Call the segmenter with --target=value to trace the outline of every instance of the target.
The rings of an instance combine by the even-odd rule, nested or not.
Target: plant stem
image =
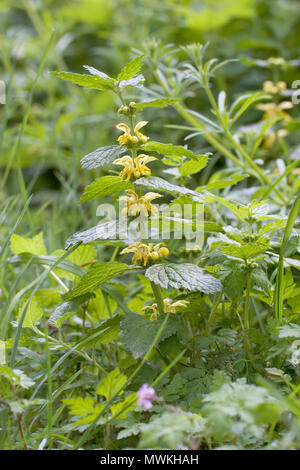
[[[218,306],[221,300],[223,293],[223,289],[219,294],[214,303],[209,317],[204,331],[204,336],[208,335],[210,326],[213,321],[214,320],[217,309]]]
[[[244,311],[244,330],[245,328],[244,335],[244,347],[246,359],[248,357],[249,351],[249,340],[248,336],[249,324],[249,307],[250,299],[251,279],[251,271],[249,270],[248,269],[247,276],[246,295]]]
[[[157,285],[151,281],[151,285],[154,296],[157,303],[158,308],[159,312],[160,315],[164,315],[164,305],[160,287],[161,286]]]

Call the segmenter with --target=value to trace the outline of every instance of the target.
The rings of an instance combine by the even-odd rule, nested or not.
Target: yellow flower
[[[177,313],[177,309],[185,308],[188,306],[189,302],[184,300],[179,300],[174,302],[173,303],[171,299],[167,298],[163,299],[164,309],[164,313],[171,313],[175,314]],[[153,321],[157,320],[158,314],[158,309],[157,304],[153,304],[150,306],[143,307],[143,310],[145,313],[152,312],[151,317],[150,315],[150,320]]]
[[[141,122],[137,123],[134,129],[135,134],[138,138],[141,143],[143,144],[147,142],[148,139],[150,138],[142,134],[142,133],[138,131],[148,123],[148,121],[139,121]]]
[[[140,145],[146,143],[149,138],[138,131],[148,123],[147,121],[142,121],[138,123],[137,123],[134,129],[135,136],[131,136],[131,131],[130,127],[126,124],[124,123],[120,123],[116,125],[116,128],[122,131],[123,131],[123,135],[119,136],[118,141],[121,146],[126,145],[130,146],[139,144]]]
[[[153,243],[147,244],[141,242],[137,242],[130,245],[122,250],[121,254],[134,253],[132,260],[133,264],[140,262],[142,262],[145,267],[149,261],[156,261],[160,258],[167,256],[169,253],[169,251],[162,242],[155,245]]]
[[[284,120],[287,121],[292,119],[290,115],[283,110],[290,109],[294,106],[293,105],[292,103],[288,101],[282,101],[282,102],[278,104],[271,102],[273,103],[267,103],[259,104],[255,107],[263,112],[264,110],[264,115],[262,116],[262,120],[268,119],[276,117],[279,117]]]
[[[269,132],[264,139],[263,144],[263,148],[265,149],[269,149],[274,144],[276,140],[281,139],[288,135],[288,131],[284,129],[279,129],[281,130],[273,131]]]
[[[136,178],[138,178],[141,176],[145,176],[147,177],[151,175],[151,170],[145,165],[148,163],[158,158],[150,156],[143,154],[141,154],[133,160],[130,156],[126,155],[122,157],[117,159],[113,162],[114,164],[124,166],[124,169],[120,172],[120,176],[127,181],[129,181],[132,175]]]
[[[157,193],[151,192],[147,193],[143,196],[139,197],[137,193],[133,190],[129,189],[125,191],[129,196],[121,196],[118,200],[123,200],[127,202],[127,206],[123,209],[123,213],[127,214],[130,216],[135,216],[141,213],[142,214],[147,217],[150,213],[156,216],[158,212],[158,208],[151,203],[154,199],[159,198],[164,196]]]
[[[276,84],[269,80],[268,80],[263,83],[263,91],[266,93],[272,94],[276,94],[280,91],[282,91],[286,90],[287,86],[287,85],[284,81],[280,81],[276,83]]]

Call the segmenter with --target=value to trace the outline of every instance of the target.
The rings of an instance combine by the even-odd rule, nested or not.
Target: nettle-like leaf
[[[83,157],[81,160],[82,167],[89,170],[104,166],[111,163],[116,159],[123,153],[125,152],[124,148],[118,145],[109,145],[111,146],[102,147],[97,149]]]
[[[183,288],[192,291],[198,291],[209,294],[222,290],[222,285],[220,281],[204,271],[202,268],[190,263],[177,264],[171,263],[166,264],[157,264],[150,267],[146,270],[145,275],[149,279],[156,284],[158,284],[165,289],[172,288],[178,289]]]
[[[127,379],[126,375],[121,374],[120,369],[116,368],[105,377],[102,381],[97,387],[96,393],[105,397],[108,402],[112,398],[117,394],[123,393],[123,387],[125,386]]]
[[[144,55],[140,55],[131,61],[127,64],[126,64],[117,77],[118,81],[129,80],[135,77],[139,72],[142,66],[142,61],[144,57]]]
[[[236,174],[232,174],[226,181],[223,177],[221,181],[213,181],[204,186],[200,186],[196,188],[196,192],[200,192],[203,190],[211,191],[212,190],[218,189],[222,189],[226,187],[231,186],[237,183],[250,176],[246,174],[242,175]]]
[[[88,294],[78,297],[73,300],[65,302],[57,307],[48,320],[49,324],[56,328],[60,328],[66,319],[70,317],[73,314],[77,312],[81,305],[85,303],[96,295],[93,294]]]
[[[160,99],[157,99],[155,100],[138,103],[136,103],[135,107],[137,111],[139,111],[145,108],[152,107],[161,108],[166,107],[175,103],[178,102],[178,99],[170,98],[164,98]]]
[[[133,183],[122,181],[121,177],[117,176],[104,176],[96,180],[90,185],[86,187],[84,192],[80,199],[80,203],[96,198],[100,198],[110,194],[114,194],[120,192],[121,190],[125,190],[134,187]]]
[[[41,232],[32,238],[28,238],[20,236],[16,234],[12,234],[10,243],[11,249],[15,255],[27,252],[32,254],[39,255],[46,255],[47,251],[43,239],[43,233]]]
[[[118,225],[117,221],[110,221],[101,223],[85,231],[81,232],[77,232],[68,239],[66,243],[66,249],[75,244],[79,242],[83,242],[85,244],[98,240],[104,240],[117,238],[118,232]]]
[[[82,338],[76,345],[76,349],[80,350],[84,349],[95,348],[99,344],[107,344],[115,340],[119,334],[120,328],[120,322],[121,318],[120,315],[115,315],[108,318],[101,322],[99,326],[95,328],[90,328],[87,335]]]
[[[86,88],[92,89],[96,89],[101,91],[110,90],[114,90],[116,81],[114,79],[106,77],[102,77],[98,75],[91,75],[81,74],[69,72],[60,72],[56,71],[52,73],[53,75],[64,80],[69,81],[77,85],[82,86]]]
[[[141,185],[152,189],[164,191],[175,195],[180,194],[187,195],[191,197],[194,201],[199,202],[204,202],[205,199],[203,195],[192,190],[176,185],[170,183],[162,178],[152,176],[148,178],[140,178],[134,182],[137,185]]]
[[[115,262],[109,262],[96,266],[92,267],[90,271],[82,277],[79,282],[72,291],[67,294],[66,299],[69,300],[75,299],[77,297],[92,291],[96,289],[102,284],[108,281],[114,277],[122,274],[126,271],[132,269],[126,264]]]
[[[198,173],[201,169],[205,168],[207,164],[209,156],[208,155],[204,155],[202,156],[196,161],[197,160],[192,160],[186,161],[179,167],[179,171],[182,176],[187,176]]]
[[[143,145],[143,149],[151,152],[153,151],[159,154],[167,156],[171,156],[186,157],[190,159],[198,161],[198,160],[202,159],[207,161],[208,155],[196,155],[190,150],[182,146],[175,146],[171,144],[166,144],[154,141],[150,141]]]
[[[141,315],[134,313],[126,314],[121,322],[121,337],[124,343],[135,359],[137,359],[145,354],[150,347],[163,321],[164,320],[160,320],[153,322]],[[168,319],[168,322],[161,335],[158,341],[158,343],[175,334],[180,328],[180,322],[178,316],[173,316]]]
[[[223,246],[222,245],[221,250],[224,254],[238,258],[244,259],[248,259],[259,255],[267,251],[268,247],[267,246],[251,243],[247,243],[249,244],[241,245],[242,246],[234,245],[229,245]]]

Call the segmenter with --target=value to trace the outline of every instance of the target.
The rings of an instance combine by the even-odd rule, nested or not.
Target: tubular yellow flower
[[[130,129],[128,125],[124,123],[120,123],[116,125],[116,128],[122,131],[123,131],[124,134],[120,136],[119,135],[118,141],[121,146],[126,145],[126,144],[131,138]]]
[[[262,120],[268,119],[276,117],[279,117],[284,120],[287,121],[292,119],[290,115],[283,110],[290,109],[294,106],[293,105],[292,102],[286,101],[282,101],[282,102],[278,104],[271,102],[273,103],[267,103],[259,104],[255,107],[263,112],[264,110],[264,115],[262,116]]]
[[[138,131],[148,123],[148,121],[141,121],[135,125],[134,131],[135,135],[133,136],[131,135],[131,131],[130,127],[126,124],[124,123],[120,123],[116,125],[116,128],[122,131],[123,131],[123,135],[119,136],[118,141],[121,146],[126,145],[130,147],[130,146],[141,145],[145,143],[146,143],[149,138]]]
[[[169,313],[176,314],[178,309],[186,308],[189,304],[189,302],[184,300],[179,300],[174,302],[173,303],[171,299],[167,298],[163,299],[164,309],[164,313]],[[143,307],[143,311],[146,313],[151,312],[153,312],[150,318],[151,322],[157,320],[158,314],[158,309],[157,304],[153,304],[150,306]]]
[[[129,189],[125,191],[129,196],[121,196],[118,200],[123,200],[127,202],[127,206],[123,209],[123,213],[127,214],[130,216],[135,216],[139,214],[142,214],[147,217],[150,213],[156,216],[158,212],[158,208],[151,204],[152,201],[157,198],[164,197],[157,193],[151,192],[147,193],[143,196],[139,197],[137,193],[133,190]]]
[[[163,243],[161,243],[154,245],[153,243],[147,244],[141,242],[137,242],[130,245],[122,250],[121,254],[134,253],[132,260],[133,264],[137,263],[142,262],[145,267],[149,261],[156,261],[160,258],[167,256],[169,254],[169,250],[165,247]],[[166,249],[165,254],[161,254],[160,251],[163,246]]]
[[[149,141],[149,137],[146,136],[142,134],[142,133],[138,131],[148,123],[148,121],[139,121],[141,122],[137,123],[134,129],[135,134],[138,138],[140,142],[144,144],[145,143],[146,143],[148,139]]]
[[[130,156],[126,155],[122,157],[117,159],[113,162],[114,164],[124,166],[124,169],[120,172],[120,176],[121,176],[123,180],[129,181],[132,175],[133,177],[138,178],[141,176],[145,176],[147,177],[151,175],[151,171],[146,165],[146,163],[150,162],[158,158],[150,156],[143,154],[141,154],[133,160]]]

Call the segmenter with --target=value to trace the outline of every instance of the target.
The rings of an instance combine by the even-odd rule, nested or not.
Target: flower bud
[[[169,251],[167,247],[162,247],[160,248],[159,248],[158,252],[159,256],[164,257],[168,256],[169,255]]]

